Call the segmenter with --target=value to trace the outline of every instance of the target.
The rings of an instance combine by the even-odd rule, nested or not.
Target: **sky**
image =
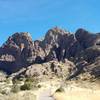
[[[84,28],[92,32],[100,32],[100,0],[0,0],[0,45],[2,45],[7,39],[10,36],[16,32],[29,32],[31,35],[33,39],[33,40],[42,38],[50,28],[52,28],[56,26],[60,27],[74,33],[78,28]]]

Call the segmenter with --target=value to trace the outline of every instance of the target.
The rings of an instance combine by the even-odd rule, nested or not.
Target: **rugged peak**
[[[80,28],[75,31],[77,32],[83,32],[88,31],[82,28]]]
[[[9,46],[11,46],[15,45],[21,47],[23,45],[25,47],[27,47],[33,44],[32,41],[32,39],[29,33],[27,32],[22,32],[18,33],[18,32],[14,34],[8,38],[8,39],[3,46],[3,47],[11,45]]]
[[[96,45],[98,42],[99,44],[100,38],[100,34],[94,34],[90,32],[85,30],[85,29],[80,28],[80,29],[77,30],[75,34],[76,39],[78,40],[81,45],[85,48],[87,48],[91,46]]]
[[[69,32],[64,29],[62,29],[56,26],[57,27],[52,28],[51,30],[57,33],[65,34],[69,34]]]
[[[93,34],[81,28],[76,31],[75,35],[65,30],[61,29],[57,27],[55,27],[51,29],[46,33],[44,40],[39,41],[41,40],[32,41],[32,39],[29,33],[28,32],[24,32],[16,33],[10,37],[8,39],[4,45],[0,49],[0,69],[7,71],[11,73],[15,72],[19,70],[23,67],[28,67],[29,65],[36,64],[40,64],[45,62],[54,61],[63,61],[66,59],[70,60],[76,63],[84,60],[90,63],[91,62],[95,60],[96,58],[100,56],[100,38],[100,34]]]
[[[30,33],[26,32],[19,32],[21,33],[16,33],[13,35],[12,36],[13,40],[17,41],[19,37],[20,42],[24,42],[24,40],[31,42],[32,40]]]
[[[46,44],[50,44],[55,45],[55,43],[61,42],[64,38],[64,36],[69,36],[70,34],[68,31],[61,29],[57,27],[55,27],[49,30],[48,31],[46,34],[44,39],[45,43]]]
[[[90,33],[84,29],[80,28],[76,31],[75,35],[76,39],[80,40],[78,39],[84,38],[84,35],[86,37],[90,34],[92,33]]]
[[[55,35],[60,34],[62,35],[69,34],[69,32],[56,26],[56,27],[51,28],[53,29],[48,30],[47,35],[50,34],[51,31],[52,33],[53,34]]]
[[[11,36],[13,37],[20,36],[31,37],[30,33],[28,32],[16,32],[16,33]]]

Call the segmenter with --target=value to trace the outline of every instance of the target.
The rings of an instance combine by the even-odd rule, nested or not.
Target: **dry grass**
[[[23,92],[15,93],[8,95],[10,96],[6,96],[6,95],[1,97],[0,100],[36,100],[36,95],[34,95],[34,92],[29,91],[25,91]]]
[[[52,100],[51,98],[52,94],[53,96],[56,100],[100,100],[100,85],[98,84],[91,83],[85,82],[81,83],[83,82],[80,83],[79,81],[79,83],[75,82],[70,82],[64,86],[62,85],[62,81],[60,80],[55,80],[57,79],[44,82],[42,82],[38,84],[42,87],[37,89],[37,90],[21,91],[17,93],[12,93],[8,95],[0,95],[0,100],[50,100],[48,99]],[[60,86],[63,86],[64,91],[57,92],[55,93],[56,90],[59,89]],[[43,97],[42,98],[42,99],[39,98]]]
[[[77,88],[78,89],[66,90],[66,92],[59,93],[55,93],[54,96],[56,99],[57,100],[100,100],[100,91],[99,90],[95,90],[95,91],[87,89],[83,89]]]

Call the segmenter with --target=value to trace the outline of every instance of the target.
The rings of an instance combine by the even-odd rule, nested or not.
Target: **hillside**
[[[84,29],[80,28],[74,33],[56,27],[49,30],[48,30],[45,36],[42,40],[37,40],[33,41],[32,38],[28,32],[25,32],[15,33],[7,39],[7,40],[0,48],[0,68],[1,72],[0,76],[1,92],[4,87],[6,89],[7,87],[10,92],[13,86],[18,86],[18,89],[19,88],[24,85],[28,84],[28,86],[31,86],[32,83],[32,87],[23,87],[25,88],[23,89],[29,90],[34,88],[38,88],[43,87],[43,83],[42,85],[38,85],[39,83],[44,82],[57,80],[60,86],[61,87],[68,88],[72,82],[77,83],[78,87],[77,89],[81,87],[86,89],[87,88],[93,88],[93,91],[98,88],[99,89],[100,88],[99,84],[100,76],[100,33],[93,33],[89,32]],[[74,91],[75,93],[74,89],[73,91],[68,93],[72,93],[72,94],[74,98]],[[58,94],[53,95],[58,98],[62,98],[56,95],[58,95]],[[2,87],[2,83],[7,85],[6,87],[5,86],[4,84]],[[55,88],[55,92],[59,86]],[[11,83],[8,84],[8,79]],[[8,94],[7,89],[5,92],[7,92],[6,94]],[[86,91],[83,88],[83,92]],[[52,84],[52,88],[53,86],[55,84]],[[89,92],[91,96],[92,93]],[[61,95],[65,95],[66,93],[65,94],[61,94]],[[52,83],[48,83],[46,84],[50,84]],[[68,85],[67,87],[64,85]],[[62,99],[58,99],[56,100],[60,100]],[[34,96],[33,93],[32,96]],[[9,99],[4,99],[7,100]],[[54,99],[49,99],[52,100]]]

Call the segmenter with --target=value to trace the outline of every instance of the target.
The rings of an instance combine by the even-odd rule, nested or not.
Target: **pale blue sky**
[[[100,16],[100,0],[0,0],[0,45],[5,42],[6,39],[11,35],[16,32],[30,32],[33,38],[33,40],[38,38],[43,37],[47,30],[55,26],[59,26],[59,27],[63,28],[72,32],[73,32],[77,31],[75,30],[81,27],[93,32],[99,32],[100,30],[100,20],[99,22]]]

